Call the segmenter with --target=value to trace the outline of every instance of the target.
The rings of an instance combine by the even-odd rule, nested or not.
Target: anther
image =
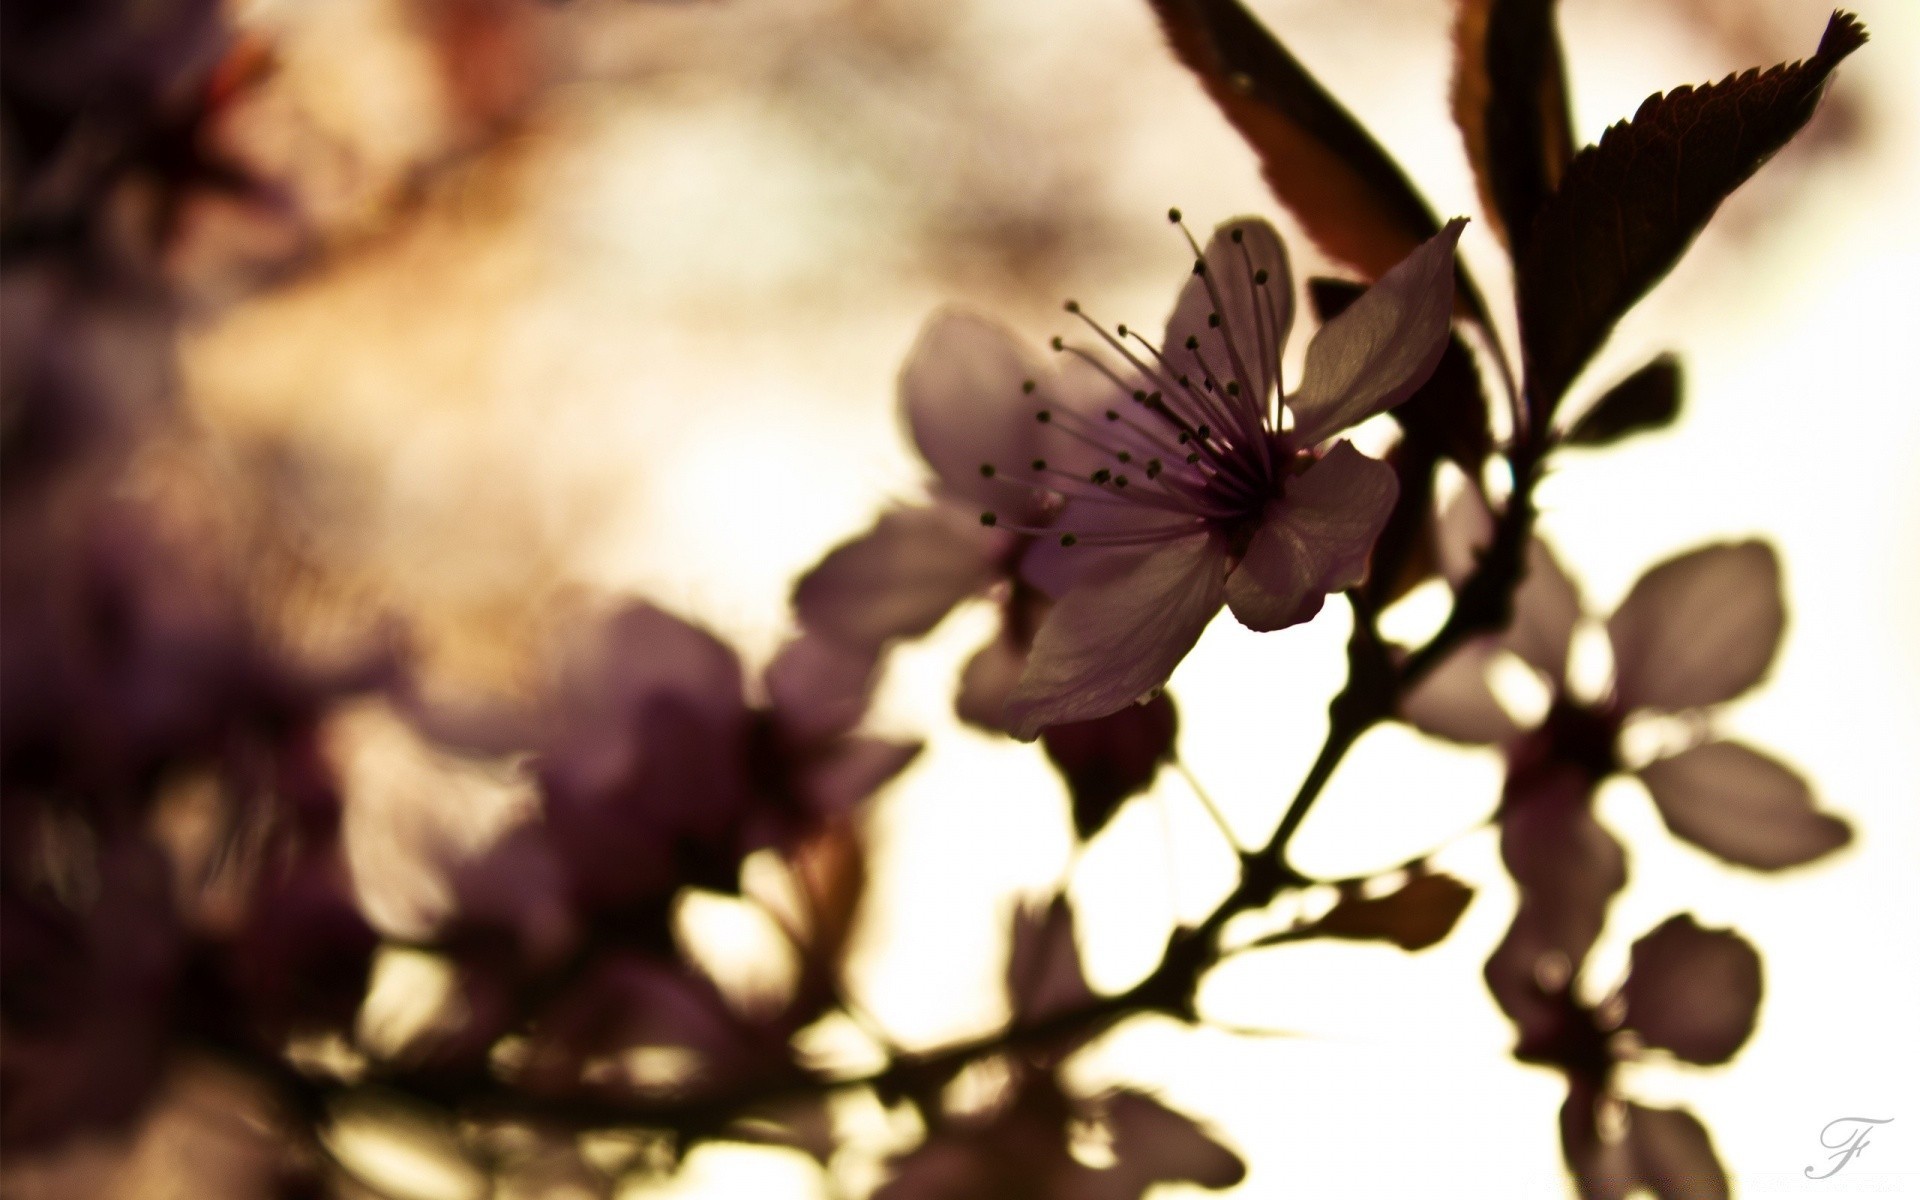
[[[1209,313],[1208,322],[1210,328],[1218,328],[1221,323],[1221,318],[1219,313]]]
[[[981,512],[980,519],[980,523],[984,526],[991,527],[997,524],[997,515],[993,512],[989,511]]]
[[[1167,216],[1170,223],[1178,224],[1182,219],[1182,215],[1180,210],[1176,207],[1169,208]]]
[[[1093,472],[1090,477],[1090,481],[1096,484],[1104,484],[1112,478],[1111,472],[1105,468],[1100,468]]]
[[[1121,450],[1116,455],[1117,461],[1125,464],[1132,462],[1132,457],[1129,451]]]
[[[1185,342],[1185,348],[1191,351],[1197,349],[1199,344],[1196,335],[1189,335]],[[1183,376],[1182,383],[1186,382]]]
[[[1227,394],[1231,396],[1238,396],[1240,392],[1239,382],[1230,380],[1226,385]]]
[[[1149,460],[1146,470],[1146,474],[1150,480],[1157,478],[1164,468],[1162,461],[1157,457]]]
[[[1242,243],[1243,239],[1243,231],[1240,229],[1233,229],[1230,234],[1231,241],[1236,244]]]
[[[1133,398],[1136,402],[1145,403],[1148,399],[1148,395],[1144,390],[1136,389],[1133,393]]]
[[[1195,464],[1199,461],[1200,455],[1196,452],[1188,454],[1185,461],[1190,465]]]
[[[1044,424],[1051,422],[1052,418],[1050,411],[1042,409],[1036,412],[1035,416],[1036,422]]]
[[[1206,264],[1204,259],[1196,259],[1192,273],[1196,276],[1204,276],[1207,272]]]
[[[1076,301],[1072,299],[1065,300],[1064,307],[1065,312],[1077,315],[1080,311],[1080,307]]]
[[[992,463],[983,463],[979,468],[980,475],[984,478],[993,478],[996,473],[996,469]]]
[[[1120,418],[1120,414],[1114,410],[1110,409],[1105,411],[1105,418],[1110,422],[1117,422]]]
[[[1047,469],[1047,463],[1045,459],[1034,459],[1031,464],[1032,471],[1043,471]]]
[[[1025,380],[1022,384],[1022,394],[1030,394],[1035,390],[1036,384],[1034,380]]]
[[[1116,333],[1118,337],[1123,339],[1128,336],[1128,327],[1123,323],[1116,325]]]
[[[1078,539],[1073,533],[1063,533],[1059,540],[1060,545],[1064,547],[1070,547],[1076,544]]]
[[[1064,350],[1064,341],[1061,336],[1055,335],[1051,340],[1050,344],[1052,349],[1057,352]]]
[[[1113,480],[1114,484],[1117,488],[1125,488],[1129,482],[1128,477],[1124,475],[1116,475]]]
[[[1267,283],[1269,276],[1268,271],[1264,268],[1260,268],[1255,271],[1253,278],[1253,282],[1257,285],[1263,285]]]

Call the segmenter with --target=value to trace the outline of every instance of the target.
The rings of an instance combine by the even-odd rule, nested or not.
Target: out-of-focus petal
[[[1567,1049],[1588,1040],[1592,1025],[1590,1014],[1578,1003],[1571,990],[1579,963],[1570,959],[1558,944],[1566,939],[1556,936],[1554,924],[1544,906],[1529,903],[1524,895],[1507,932],[1485,965],[1483,976],[1497,1004],[1513,1023],[1518,1033],[1513,1053],[1520,1061],[1558,1064],[1568,1057]]]
[[[727,721],[745,708],[742,668],[733,649],[703,629],[649,603],[632,603],[613,615],[580,646],[568,670],[569,693],[575,716],[587,711],[624,723],[638,707],[669,694],[678,705],[701,712],[717,721]]]
[[[1051,433],[1034,416],[1054,403],[1049,370],[1008,331],[981,316],[948,309],[932,316],[923,328],[902,370],[899,386],[902,411],[916,445],[950,494],[1023,523],[1036,517],[1040,505],[1036,495],[1008,480],[1036,458],[1044,458]]]
[[[1599,1128],[1599,1107],[1613,1102],[1588,1081],[1573,1080],[1560,1115],[1563,1153],[1581,1200],[1625,1200],[1636,1185],[1638,1172],[1630,1147],[1625,1141],[1609,1141],[1602,1137]]]
[[[874,738],[850,737],[839,740],[830,749],[800,769],[800,785],[805,801],[817,817],[829,817],[842,814],[868,797],[905,768],[919,753],[921,744],[895,742]]]
[[[1393,468],[1359,453],[1349,442],[1341,441],[1302,475],[1289,482],[1285,495],[1267,505],[1264,519],[1226,583],[1226,598],[1236,618],[1253,630],[1268,631],[1304,622],[1317,614],[1328,594],[1364,581],[1373,545],[1386,523],[1399,489]]]
[[[1574,629],[1582,614],[1580,593],[1544,542],[1536,538],[1529,543],[1525,573],[1514,594],[1513,619],[1505,639],[1508,647],[1555,682],[1563,682]]]
[[[1433,669],[1400,699],[1399,717],[1425,733],[1469,745],[1502,744],[1522,732],[1488,685],[1488,669],[1503,649],[1497,640],[1485,637],[1462,646]]]
[[[1223,603],[1226,548],[1218,534],[1205,533],[1178,540],[1139,555],[1109,560],[1059,599],[1037,632],[1026,671],[1007,703],[1008,726],[1015,736],[1030,741],[1045,726],[1106,715],[1160,688]]]
[[[1513,619],[1504,639],[1505,645],[1556,682],[1562,682],[1573,631],[1583,612],[1579,591],[1545,543],[1537,538],[1530,543],[1525,571],[1514,595]],[[1456,589],[1466,580],[1493,539],[1494,519],[1477,490],[1468,486],[1449,502],[1439,520],[1435,545],[1442,575]]]
[[[1093,994],[1084,977],[1076,939],[1074,913],[1065,897],[1056,897],[1044,908],[1027,906],[1016,914],[1006,978],[1010,1006],[1018,1022],[1029,1024],[1082,1007],[1092,1002]]]
[[[1242,217],[1218,225],[1204,251],[1207,272],[1190,276],[1167,323],[1163,351],[1172,370],[1199,379],[1208,371],[1224,385],[1228,379],[1238,379],[1241,390],[1236,399],[1236,414],[1250,432],[1258,428],[1269,396],[1277,381],[1279,359],[1293,316],[1292,282],[1286,251],[1272,227],[1260,218]],[[1198,344],[1193,350],[1186,347],[1190,337]]]
[[[1296,421],[1292,436],[1295,445],[1311,446],[1407,399],[1431,374],[1447,344],[1454,300],[1454,250],[1465,221],[1457,218],[1384,275],[1343,312],[1322,326],[1309,346],[1301,388],[1286,399]]]
[[[871,696],[877,664],[876,648],[869,644],[852,645],[807,632],[786,643],[766,669],[764,678],[776,721],[785,735],[801,744],[817,744],[852,729],[864,715]]]
[[[1245,1166],[1238,1156],[1208,1135],[1196,1122],[1147,1095],[1125,1090],[1114,1093],[1107,1101],[1107,1113],[1119,1170],[1127,1171],[1142,1183],[1167,1182],[1188,1182],[1212,1189],[1231,1187],[1245,1179]]]
[[[931,630],[960,601],[986,588],[997,575],[997,564],[1008,550],[1011,535],[981,526],[976,516],[950,504],[897,509],[882,516],[870,531],[834,549],[796,584],[793,601],[801,625],[853,647],[874,648],[896,637],[917,637]]]
[[[1534,910],[1545,927],[1548,948],[1565,956],[1571,968],[1577,970],[1600,932],[1611,897],[1626,884],[1625,856],[1618,842],[1590,813],[1592,781],[1580,769],[1550,764],[1510,779],[1503,799],[1501,853],[1506,866],[1521,890],[1523,906]]]
[[[1810,788],[1798,774],[1777,761],[1737,742],[1710,742],[1648,765],[1639,772],[1669,828],[1677,835],[1726,860],[1766,871],[1810,862],[1849,842],[1852,833],[1845,821],[1817,811]]]
[[[1774,658],[1785,622],[1778,558],[1764,541],[1709,545],[1659,564],[1640,578],[1610,621],[1619,699],[1627,706],[1671,711],[1729,700],[1761,680]]]
[[[1075,830],[1082,839],[1093,837],[1112,817],[1124,800],[1150,787],[1162,764],[1172,758],[1178,722],[1173,700],[1164,693],[1143,704],[1126,706],[1101,718],[1050,726],[1040,738],[1045,752],[1068,786]]]
[[[1027,654],[1004,629],[977,652],[964,667],[960,678],[955,704],[957,714],[963,721],[983,729],[1004,732],[1007,700],[1026,668]]]
[[[1630,1104],[1627,1141],[1640,1182],[1660,1200],[1726,1200],[1730,1193],[1727,1179],[1705,1127],[1685,1110],[1652,1109]]]
[[[1673,916],[1632,945],[1630,974],[1622,990],[1626,1003],[1625,1025],[1635,1030],[1648,1045],[1665,1049],[1692,1063],[1713,1064],[1727,1061],[1751,1035],[1763,987],[1759,954],[1741,937],[1729,930],[1705,930],[1687,914]]]

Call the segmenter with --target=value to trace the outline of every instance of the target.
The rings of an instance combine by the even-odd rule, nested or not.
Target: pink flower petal
[[[1608,1142],[1599,1135],[1598,1106],[1609,1102],[1598,1088],[1587,1082],[1576,1080],[1570,1082],[1569,1094],[1560,1112],[1563,1154],[1581,1200],[1625,1200],[1636,1186],[1638,1171],[1630,1149],[1624,1141]]]
[[[1075,920],[1071,906],[1064,897],[1055,897],[1047,907],[1025,907],[1016,915],[1006,977],[1010,1005],[1017,1022],[1027,1024],[1082,1007],[1092,1002],[1094,994],[1085,980],[1075,934]]]
[[[1407,399],[1430,376],[1448,342],[1454,298],[1454,249],[1465,221],[1457,218],[1384,275],[1341,314],[1325,324],[1310,343],[1301,388],[1286,398],[1295,418],[1292,444],[1309,447]]]
[[[1221,606],[1224,596],[1225,544],[1217,534],[1203,533],[1168,543],[1145,553],[1106,560],[1057,602],[1037,632],[1025,673],[1008,701],[1007,715],[1010,732],[1029,741],[1048,725],[1106,715],[1161,687]]]
[[[1812,861],[1849,842],[1852,833],[1845,822],[1815,810],[1813,795],[1805,780],[1781,763],[1745,746],[1730,742],[1711,742],[1650,764],[1639,772],[1668,826],[1675,834],[1731,862],[1769,871]]]
[[[1247,1172],[1239,1157],[1207,1134],[1196,1122],[1145,1094],[1119,1090],[1108,1099],[1107,1115],[1119,1168],[1141,1182],[1189,1182],[1212,1190],[1240,1184]]]
[[[1210,372],[1223,388],[1228,379],[1238,379],[1240,388],[1236,411],[1249,432],[1258,429],[1270,395],[1278,379],[1279,359],[1292,319],[1292,282],[1286,251],[1270,224],[1260,218],[1238,218],[1217,227],[1204,252],[1208,273],[1190,276],[1167,323],[1163,350],[1173,370],[1199,380]],[[1186,349],[1190,337],[1198,342],[1195,350]],[[1254,282],[1259,272],[1265,272],[1263,283]],[[1220,325],[1211,320],[1217,313]]]
[[[1730,1193],[1727,1179],[1704,1125],[1684,1110],[1652,1109],[1630,1104],[1627,1141],[1640,1182],[1659,1200],[1727,1200]]]
[[[900,397],[904,416],[918,448],[951,495],[1015,521],[1028,522],[1038,517],[1041,506],[1036,494],[1009,481],[1028,469],[1031,460],[1046,457],[1050,430],[1035,420],[1035,413],[1054,404],[1051,372],[1005,329],[979,316],[948,309],[930,318],[911,351],[900,378]],[[991,478],[982,472],[983,464],[995,468]]]
[[[1452,741],[1473,745],[1502,744],[1522,731],[1495,696],[1488,682],[1488,667],[1503,650],[1497,639],[1481,638],[1462,646],[1421,679],[1400,701],[1399,717],[1423,732]]]
[[[1604,925],[1607,906],[1626,881],[1625,855],[1616,839],[1594,819],[1591,810],[1592,781],[1578,768],[1551,765],[1509,780],[1501,818],[1501,852],[1505,864],[1521,890],[1523,907],[1535,910],[1543,924],[1547,948],[1564,955],[1570,967],[1577,970]]]
[[[962,672],[955,700],[956,713],[962,721],[982,729],[1003,732],[1007,700],[1026,668],[1027,653],[1003,630],[973,655]]]
[[[873,645],[848,645],[817,634],[805,633],[789,641],[766,668],[764,678],[775,719],[785,736],[801,744],[820,743],[851,730],[864,715],[872,693],[877,666],[877,651]]]
[[[1504,640],[1509,648],[1556,683],[1563,682],[1573,633],[1582,613],[1580,594],[1544,542],[1536,538],[1530,543],[1525,574],[1515,592],[1513,621]]]
[[[793,601],[801,626],[857,648],[875,648],[896,637],[916,637],[927,633],[960,601],[984,589],[998,576],[998,564],[1012,542],[1009,534],[980,526],[977,516],[948,503],[894,510],[881,517],[870,531],[835,548],[796,585]]]
[[[1502,643],[1557,683],[1564,681],[1565,667],[1573,633],[1583,611],[1580,593],[1543,540],[1536,538],[1530,543],[1526,568],[1514,597],[1513,618]],[[1437,550],[1441,574],[1457,589],[1465,581],[1492,540],[1494,521],[1478,491],[1469,486],[1450,502],[1438,521]]]
[[[799,785],[803,798],[815,816],[834,817],[845,813],[866,799],[905,768],[923,748],[916,742],[904,743],[864,737],[850,737],[838,740],[828,751],[809,762],[800,771]]]
[[[1751,1035],[1763,987],[1760,957],[1746,941],[1732,931],[1703,929],[1687,914],[1672,917],[1632,945],[1630,974],[1622,990],[1627,1006],[1624,1025],[1635,1030],[1648,1045],[1668,1050],[1690,1063],[1715,1064],[1727,1061]]]
[[[1258,632],[1282,628],[1312,619],[1329,594],[1365,580],[1372,548],[1391,512],[1399,487],[1393,468],[1360,454],[1349,442],[1340,441],[1304,474],[1290,481],[1283,497],[1268,504],[1265,517],[1240,563],[1227,579],[1226,596],[1236,618]]]
[[[1759,541],[1707,546],[1662,563],[1641,577],[1610,621],[1619,698],[1627,706],[1671,711],[1720,702],[1741,694],[1760,680],[1774,659],[1785,621],[1778,560],[1771,546]]]

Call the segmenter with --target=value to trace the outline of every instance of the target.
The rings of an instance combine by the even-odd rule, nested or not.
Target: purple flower
[[[1579,962],[1569,963],[1543,943],[1535,953],[1489,964],[1488,979],[1496,999],[1520,1028],[1519,1058],[1557,1068],[1567,1077],[1570,1092],[1561,1114],[1563,1149],[1584,1200],[1615,1200],[1644,1185],[1660,1196],[1726,1197],[1727,1184],[1705,1128],[1686,1111],[1647,1108],[1620,1097],[1616,1079],[1618,1065],[1656,1050],[1693,1065],[1726,1063],[1752,1034],[1762,990],[1761,960],[1749,944],[1732,931],[1703,929],[1688,915],[1673,916],[1633,944],[1628,976],[1611,997],[1590,1008],[1574,995]]]
[[[1435,671],[1403,702],[1402,715],[1417,727],[1456,741],[1506,744],[1514,777],[1550,760],[1579,768],[1589,785],[1622,768],[1615,745],[1621,727],[1637,714],[1678,715],[1705,732],[1712,708],[1745,693],[1763,678],[1777,652],[1785,622],[1778,561],[1772,548],[1759,541],[1708,545],[1656,565],[1638,580],[1606,626],[1615,664],[1611,693],[1587,705],[1566,696],[1566,666],[1572,634],[1582,612],[1579,594],[1544,545],[1535,541],[1516,600],[1514,621],[1506,633],[1465,646]],[[1766,871],[1808,863],[1844,845],[1852,834],[1844,821],[1817,811],[1811,788],[1796,772],[1766,754],[1734,741],[1702,735],[1693,745],[1634,767],[1672,833],[1729,862]],[[1488,686],[1488,665],[1502,651],[1511,651],[1542,674],[1555,696],[1544,724],[1523,730],[1499,705]],[[1449,517],[1455,533],[1442,535],[1443,567],[1457,580],[1470,568],[1471,547],[1484,538],[1485,511],[1470,499]]]
[[[979,500],[981,524],[1035,538],[1021,565],[1024,576],[1055,598],[1005,710],[1009,731],[1028,740],[1050,725],[1108,715],[1158,689],[1224,603],[1251,629],[1272,630],[1309,620],[1330,592],[1358,583],[1399,489],[1392,470],[1341,441],[1321,449],[1335,434],[1405,400],[1430,374],[1447,342],[1458,221],[1418,249],[1314,337],[1300,388],[1288,393],[1281,387],[1280,356],[1292,319],[1292,288],[1285,250],[1264,220],[1241,219],[1221,225],[1197,260],[1158,346],[1123,325],[1111,331],[1087,320],[1117,359],[1054,343],[1087,367],[1051,379],[1028,368],[1025,355],[993,325],[963,316],[935,318],[902,379],[914,433],[949,493]]]

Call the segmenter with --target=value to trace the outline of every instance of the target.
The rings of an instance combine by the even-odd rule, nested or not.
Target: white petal
[[[1675,834],[1733,863],[1769,870],[1810,862],[1845,844],[1852,836],[1846,823],[1818,811],[1806,781],[1784,765],[1745,746],[1730,742],[1711,742],[1649,764],[1639,772],[1668,826]]]
[[[1294,444],[1310,446],[1405,400],[1430,376],[1448,342],[1454,298],[1454,248],[1465,222],[1457,218],[1389,271],[1350,306],[1322,327],[1309,346],[1301,388],[1286,399],[1295,416]]]
[[[1627,706],[1673,711],[1732,699],[1758,682],[1772,663],[1785,622],[1778,558],[1765,542],[1711,545],[1662,563],[1641,577],[1610,621],[1619,698]]]

